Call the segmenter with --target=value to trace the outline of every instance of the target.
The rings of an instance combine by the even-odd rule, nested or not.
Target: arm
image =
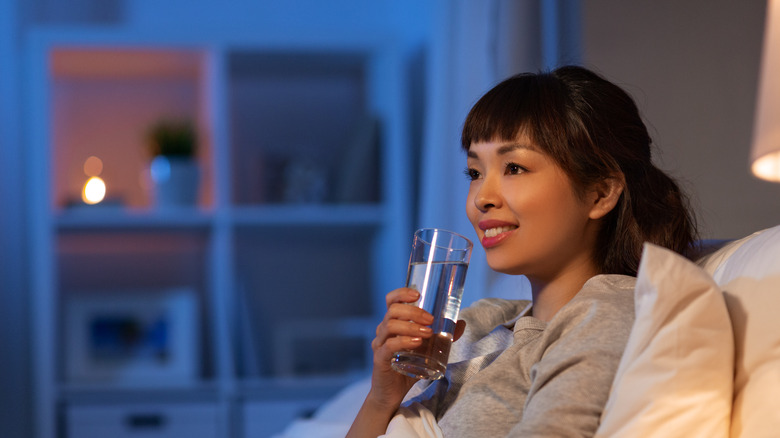
[[[371,344],[374,352],[372,379],[372,386],[359,412],[348,433],[346,438],[355,438],[376,437],[384,434],[390,421],[406,394],[416,380],[394,372],[390,365],[391,358],[396,351],[416,348],[422,343],[422,339],[432,336],[428,325],[432,324],[433,318],[430,314],[415,306],[407,305],[418,300],[419,293],[413,289],[401,288],[390,292],[386,298],[388,311],[377,329],[377,335]]]

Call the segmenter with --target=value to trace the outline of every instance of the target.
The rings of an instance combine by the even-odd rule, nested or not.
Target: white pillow
[[[729,242],[719,249],[697,260],[697,265],[701,267],[706,272],[711,275],[726,261],[730,258],[733,253],[748,241],[764,232],[766,230],[756,232],[746,237]]]
[[[776,437],[780,432],[780,361],[780,274],[780,225],[749,236],[732,254],[715,269],[713,277],[723,290],[734,330],[736,359],[734,386],[734,395],[731,436],[751,438]]]
[[[724,300],[720,290],[709,275],[692,262],[669,250],[646,243],[640,264],[635,291],[635,306],[636,320],[619,366],[600,426],[596,433],[596,437],[658,437],[715,438],[728,436],[732,401],[733,363],[734,358],[732,329]]]

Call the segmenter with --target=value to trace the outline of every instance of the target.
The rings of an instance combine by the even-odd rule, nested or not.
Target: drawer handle
[[[164,416],[159,414],[131,414],[126,417],[126,422],[127,426],[133,429],[160,429],[164,427],[166,422]]]

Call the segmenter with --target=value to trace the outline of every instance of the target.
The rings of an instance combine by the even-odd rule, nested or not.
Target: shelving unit
[[[32,199],[33,258],[36,262],[33,288],[36,407],[39,438],[91,436],[89,418],[153,427],[163,421],[178,425],[187,403],[212,423],[189,436],[268,436],[294,417],[310,410],[370,367],[370,337],[384,309],[384,295],[403,279],[411,231],[411,157],[406,117],[404,58],[390,43],[362,39],[298,40],[289,47],[254,35],[177,35],[121,29],[84,28],[35,31],[29,41],[30,175],[40,181]],[[195,370],[193,378],[169,385],[137,378],[73,381],[66,369],[75,342],[87,342],[92,355],[109,355],[108,363],[127,352],[109,342],[123,322],[121,301],[113,302],[107,332],[77,331],[69,322],[69,308],[83,296],[110,298],[131,294],[153,296],[178,288],[189,290],[194,300]],[[151,199],[145,177],[144,130],[157,119],[174,116],[195,119],[200,139],[199,162],[203,173],[197,206],[160,209]],[[84,206],[77,201],[86,176],[80,172],[81,162],[95,154],[105,162],[103,174],[113,206]],[[130,360],[158,362],[135,346]]]

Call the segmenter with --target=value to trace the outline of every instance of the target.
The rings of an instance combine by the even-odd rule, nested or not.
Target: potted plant
[[[150,174],[154,189],[155,204],[161,207],[180,206],[191,206],[196,205],[200,175],[198,164],[196,157],[198,144],[197,134],[194,124],[189,121],[162,120],[151,127],[148,134],[148,146],[151,157]]]

